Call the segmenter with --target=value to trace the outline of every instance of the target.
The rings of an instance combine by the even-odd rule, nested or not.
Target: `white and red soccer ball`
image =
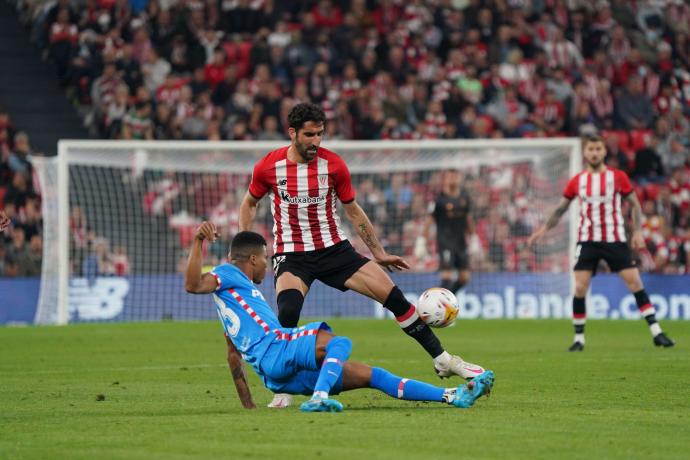
[[[446,289],[438,287],[434,287],[428,289],[421,294],[416,306],[418,314],[425,323],[432,327],[440,328],[447,327],[455,323],[457,317],[459,312],[459,305],[456,296],[450,291]]]

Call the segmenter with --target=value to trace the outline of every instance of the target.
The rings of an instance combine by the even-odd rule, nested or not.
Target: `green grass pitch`
[[[459,321],[456,327],[438,332],[447,349],[496,371],[496,385],[490,399],[481,398],[471,410],[460,410],[439,404],[403,402],[371,390],[350,392],[337,397],[347,407],[343,414],[301,414],[296,407],[274,411],[264,407],[271,397],[252,372],[249,379],[259,409],[250,412],[240,408],[225,361],[224,339],[216,322],[73,325],[65,327],[0,328],[0,458],[153,459],[221,458],[244,459],[296,459],[311,458],[361,460],[372,458],[469,459],[601,458],[688,459],[690,448],[690,322],[664,322],[664,327],[678,343],[674,349],[656,349],[643,321],[590,321],[587,326],[587,343],[585,353],[566,353],[573,332],[569,321],[476,321]],[[391,321],[359,320],[332,320],[335,332],[354,339],[353,359],[386,368],[399,375],[437,383],[429,357]]]

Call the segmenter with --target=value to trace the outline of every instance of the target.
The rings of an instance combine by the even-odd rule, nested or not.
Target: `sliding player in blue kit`
[[[314,322],[297,328],[282,328],[277,317],[254,284],[263,281],[267,266],[266,240],[260,235],[249,231],[238,232],[231,244],[228,262],[214,268],[211,272],[202,274],[201,269],[203,240],[215,241],[217,234],[215,225],[205,221],[197,230],[191,250],[185,275],[185,287],[188,292],[198,294],[213,294],[218,314],[227,335],[232,352],[229,360],[237,391],[245,408],[254,408],[241,360],[252,366],[267,388],[274,392],[294,394],[312,395],[311,399],[303,403],[299,409],[305,412],[341,412],[344,406],[329,396],[344,391],[361,388],[374,388],[399,399],[418,401],[434,401],[469,409],[480,396],[490,393],[493,384],[493,371],[486,371],[467,383],[454,388],[442,388],[414,380],[398,377],[383,369],[348,360],[352,349],[350,338],[333,335],[330,327],[324,322]]]

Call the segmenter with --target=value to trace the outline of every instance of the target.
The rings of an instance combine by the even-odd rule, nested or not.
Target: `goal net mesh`
[[[189,247],[197,227],[204,219],[216,223],[222,237],[205,248],[204,270],[225,261],[230,241],[238,229],[239,207],[248,186],[254,163],[276,146],[263,143],[138,143],[73,141],[61,143],[59,159],[37,163],[44,196],[46,239],[43,285],[36,322],[55,322],[56,310],[63,307],[70,322],[118,320],[211,319],[217,314],[210,298],[185,293],[183,275]],[[571,235],[569,215],[535,248],[525,246],[528,235],[556,205],[572,170],[573,142],[454,142],[390,143],[324,142],[324,146],[337,152],[348,164],[359,203],[369,216],[387,252],[404,256],[413,268],[408,272],[391,274],[411,301],[425,289],[439,284],[438,263],[434,229],[424,238],[430,207],[439,191],[444,170],[460,170],[463,186],[470,198],[477,233],[467,241],[472,280],[458,295],[464,317],[560,317],[569,312]],[[376,302],[353,292],[342,293],[315,281],[305,303],[302,317],[383,316],[384,312]],[[267,197],[260,202],[253,229],[266,237],[271,247],[273,222]],[[366,255],[370,254],[341,214],[345,232],[356,249]],[[261,288],[268,302],[275,307],[273,280],[270,270]],[[65,296],[56,296],[58,272],[67,270]],[[69,232],[67,257],[59,257],[60,232]],[[68,179],[62,183],[56,179],[59,162],[67,163]],[[61,186],[68,187],[68,204],[59,201]],[[68,214],[60,229],[59,214]]]

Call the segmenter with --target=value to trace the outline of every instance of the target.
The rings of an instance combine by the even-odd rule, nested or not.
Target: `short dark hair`
[[[592,142],[604,142],[603,137],[596,133],[589,133],[584,135],[581,137],[582,147],[586,146],[587,143]]]
[[[245,258],[254,253],[267,244],[265,238],[258,233],[250,231],[243,231],[236,234],[231,243],[230,250],[230,259]]]
[[[319,124],[325,123],[326,117],[324,111],[317,105],[310,103],[299,103],[291,109],[288,115],[288,127],[295,129],[297,131],[303,127],[305,123],[310,121]]]

